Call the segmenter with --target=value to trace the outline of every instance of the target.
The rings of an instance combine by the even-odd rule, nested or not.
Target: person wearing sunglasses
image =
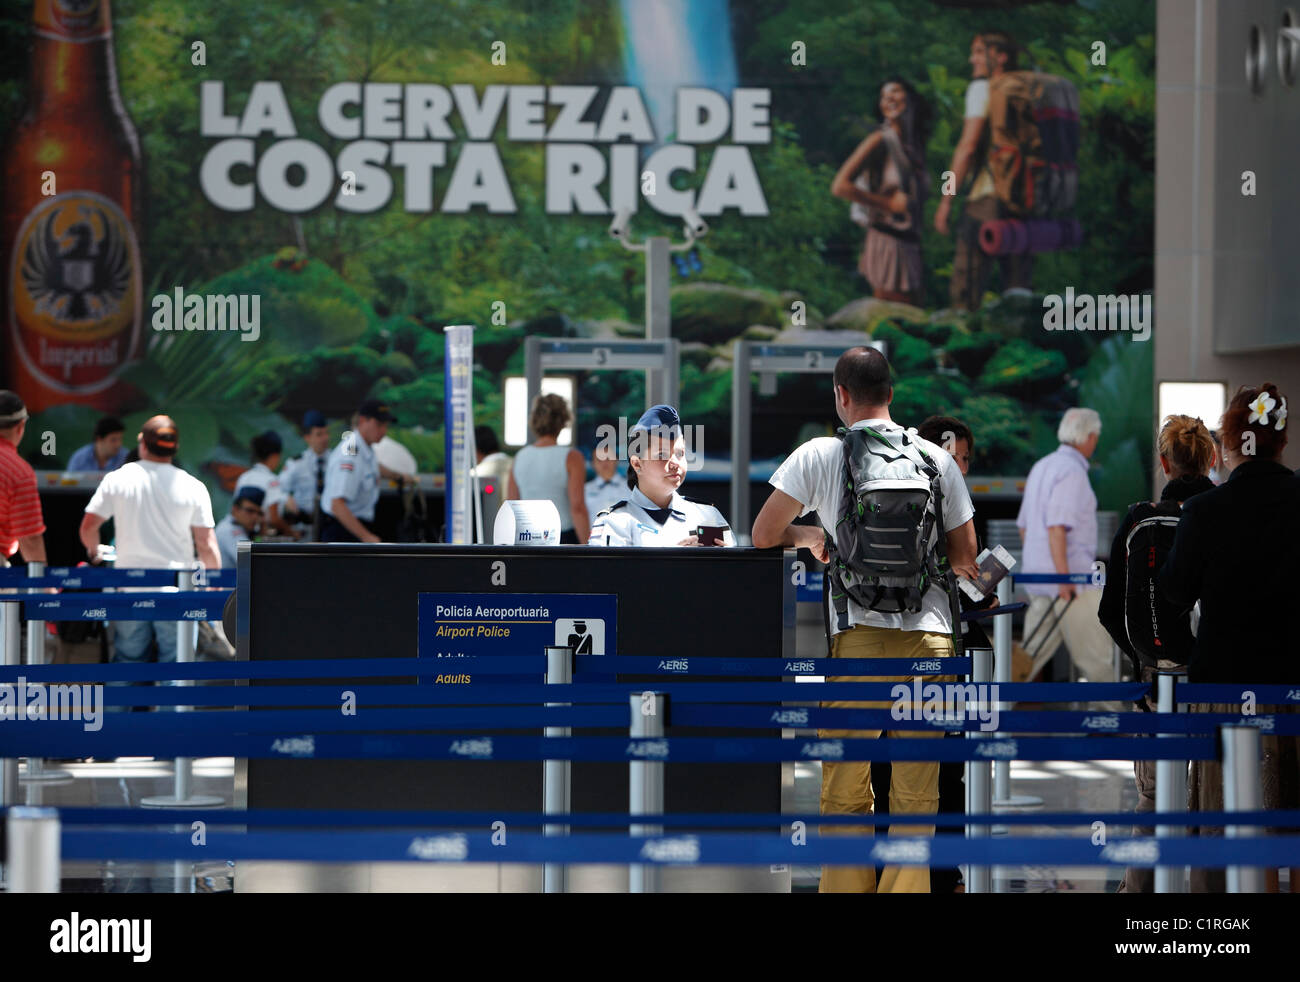
[[[265,495],[262,489],[246,484],[238,489],[230,511],[216,526],[216,536],[223,568],[233,569],[236,565],[237,542],[250,539],[259,532],[264,515],[263,505]]]

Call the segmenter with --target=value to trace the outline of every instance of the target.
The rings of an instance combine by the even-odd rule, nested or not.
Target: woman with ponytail
[[[1153,685],[1157,669],[1179,668],[1191,651],[1184,650],[1181,658],[1143,658],[1129,637],[1126,615],[1126,600],[1152,588],[1151,578],[1158,570],[1151,569],[1141,591],[1130,591],[1129,572],[1130,547],[1134,538],[1147,539],[1147,535],[1132,536],[1136,527],[1148,528],[1155,522],[1153,532],[1164,535],[1169,545],[1171,527],[1181,513],[1181,504],[1193,496],[1215,488],[1207,474],[1215,461],[1215,445],[1206,425],[1198,418],[1173,414],[1165,420],[1156,441],[1161,469],[1167,479],[1158,503],[1143,501],[1130,507],[1113,541],[1098,613],[1099,620],[1115,642],[1133,662],[1134,677]],[[1134,772],[1138,795],[1137,814],[1148,813],[1155,810],[1155,762],[1134,761]],[[1120,892],[1153,892],[1154,877],[1152,868],[1128,868],[1120,886]],[[1190,621],[1184,616],[1184,622],[1176,627],[1186,650],[1191,644]],[[1137,707],[1151,712],[1157,707],[1149,697]],[[1154,830],[1135,826],[1134,835],[1152,835]],[[1179,646],[1168,636],[1162,640],[1171,650]],[[1162,518],[1169,524],[1159,526]]]

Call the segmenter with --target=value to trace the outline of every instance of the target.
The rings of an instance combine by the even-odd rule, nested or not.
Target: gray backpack
[[[960,610],[946,556],[942,519],[943,498],[938,465],[907,432],[885,433],[868,427],[837,431],[844,449],[843,492],[834,534],[829,535],[831,598],[843,627],[847,627],[847,608],[850,599],[868,610],[886,613],[921,612],[924,594],[933,587],[949,594],[955,639],[960,639]]]

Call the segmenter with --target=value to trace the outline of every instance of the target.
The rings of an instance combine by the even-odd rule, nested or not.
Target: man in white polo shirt
[[[818,561],[828,561],[827,532],[833,535],[839,517],[844,476],[844,444],[836,437],[819,437],[798,447],[769,480],[775,489],[753,523],[753,546],[808,548]],[[832,657],[936,659],[953,655],[950,596],[938,580],[922,593],[919,612],[888,613],[866,609],[849,597],[845,613],[831,615]],[[860,347],[848,350],[838,361],[833,374],[837,415],[851,429],[868,427],[895,440],[903,435],[902,427],[892,421],[888,408],[893,392],[889,362],[875,349]],[[938,445],[907,436],[937,466],[942,494],[942,531],[949,565],[962,576],[975,578],[976,541],[971,500],[955,460]],[[930,892],[928,866],[886,865],[878,883],[873,866],[824,866],[819,892]],[[870,763],[863,761],[822,762],[821,813],[872,815],[874,803],[870,783]],[[895,761],[891,770],[890,815],[935,814],[938,806],[938,762]],[[877,738],[883,731],[818,730],[820,738]],[[881,675],[832,677],[830,681],[911,682],[911,676]],[[821,704],[827,708],[888,708],[889,702],[831,701]],[[933,835],[933,826],[891,826],[891,835]],[[900,737],[943,737],[943,731],[893,731]],[[791,524],[796,518],[815,511],[821,526]],[[822,834],[872,834],[868,830],[827,827]],[[956,680],[953,674],[924,677],[939,684]],[[830,575],[825,589],[827,602],[832,592]]]
[[[191,569],[196,555],[206,569],[221,569],[210,497],[205,485],[172,463],[180,440],[175,422],[168,416],[154,416],[146,422],[138,436],[139,459],[106,475],[86,507],[79,535],[91,563],[98,563],[99,528],[111,518],[115,523],[117,568]],[[152,640],[158,639],[158,662],[173,662],[177,653],[177,624],[173,621],[114,621],[114,662],[135,663],[147,661]],[[197,632],[197,623],[185,627]]]

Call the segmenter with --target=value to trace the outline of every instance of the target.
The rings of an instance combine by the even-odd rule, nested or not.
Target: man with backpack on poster
[[[1157,503],[1142,501],[1131,506],[1114,537],[1097,619],[1133,663],[1134,678],[1153,685],[1156,671],[1186,666],[1192,653],[1194,639],[1191,615],[1170,602],[1158,588],[1157,577],[1173,545],[1184,501],[1215,486],[1207,475],[1216,458],[1216,447],[1202,420],[1180,414],[1167,417],[1156,441],[1161,468],[1168,480]],[[1155,811],[1155,761],[1134,761],[1134,773],[1138,794],[1137,814]],[[1118,892],[1151,893],[1154,887],[1154,873],[1151,867],[1127,868]],[[1155,701],[1150,695],[1137,704],[1141,710],[1155,711]],[[1154,835],[1150,826],[1134,828],[1134,836]]]
[[[842,354],[833,372],[835,411],[845,427],[837,437],[816,437],[797,448],[770,479],[774,490],[753,523],[753,546],[808,548],[819,561],[830,562],[825,588],[832,657],[937,659],[953,655],[961,633],[954,573],[975,579],[976,540],[971,499],[957,465],[946,451],[893,423],[888,408],[893,396],[890,363],[875,349],[856,347]],[[929,892],[929,867],[886,865],[877,885],[874,867],[824,867],[819,892]],[[872,815],[869,761],[822,761],[821,813]],[[890,794],[891,814],[934,814],[938,804],[938,762],[895,761]],[[912,676],[883,674],[833,677],[828,681],[911,682]],[[883,731],[822,730],[819,738],[877,738]],[[890,708],[890,702],[823,702],[825,708]],[[894,826],[890,835],[933,835],[933,826]],[[824,827],[823,834],[872,835],[869,827]],[[922,731],[895,730],[900,737],[943,737],[941,729]],[[811,511],[816,513],[821,526],[791,524]],[[957,676],[936,674],[925,681],[952,682]]]
[[[1007,33],[988,30],[974,37],[971,47],[972,80],[966,93],[963,128],[949,168],[952,176],[934,216],[934,229],[946,236],[954,197],[969,174],[973,179],[957,229],[950,295],[952,307],[978,310],[996,260],[1002,265],[1002,291],[1032,289],[1033,253],[1072,248],[1080,243],[1083,231],[1073,216],[1077,191],[1078,93],[1073,84],[1057,76],[1018,69],[1018,46]]]

